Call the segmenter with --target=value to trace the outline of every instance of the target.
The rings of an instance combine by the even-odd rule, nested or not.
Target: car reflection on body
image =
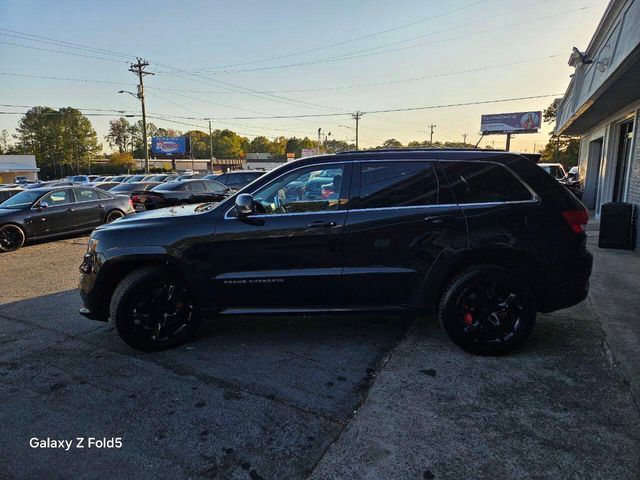
[[[212,202],[220,202],[236,191],[218,182],[210,180],[192,179],[186,179],[177,181],[163,183],[154,187],[150,190],[146,191],[135,191],[131,193],[131,199],[136,211],[141,211],[186,204]]]

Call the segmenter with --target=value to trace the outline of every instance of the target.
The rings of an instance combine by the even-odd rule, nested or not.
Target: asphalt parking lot
[[[132,350],[121,342],[110,325],[88,321],[76,313],[81,301],[75,289],[86,236],[31,246],[0,256],[0,457],[0,478],[84,478],[109,477],[152,478],[231,478],[235,479],[332,478],[638,478],[640,473],[640,421],[628,383],[616,367],[604,333],[588,302],[552,315],[541,316],[532,340],[518,353],[502,357],[472,357],[453,346],[430,318],[411,319],[387,316],[252,318],[233,318],[206,323],[197,341],[170,351],[146,355]],[[120,449],[37,449],[28,444],[32,439],[123,438]]]

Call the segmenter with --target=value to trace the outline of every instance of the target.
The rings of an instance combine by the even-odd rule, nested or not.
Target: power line
[[[239,63],[222,65],[217,67],[212,67],[208,70],[220,69],[260,63],[310,53],[343,45],[374,37],[402,29],[432,20],[461,11],[486,2],[488,0],[480,0],[470,4],[435,15],[387,29],[346,40],[308,49],[292,52],[287,54],[281,55]]]
[[[301,67],[308,65],[315,65],[357,58],[361,58],[417,48],[443,43],[452,40],[456,40],[504,29],[541,21],[575,12],[586,10],[591,7],[585,6],[577,9],[567,10],[553,14],[504,25],[474,32],[465,32],[464,34],[445,38],[431,42],[426,42],[410,45],[365,53],[358,53],[366,50],[357,51],[342,55],[322,58],[301,62],[252,68],[209,72],[212,75],[223,75],[235,73],[252,72],[285,68]],[[369,50],[383,48],[383,46],[366,49]],[[171,73],[169,72],[159,71],[158,73]]]
[[[0,75],[17,77],[24,78],[28,78],[45,79],[63,81],[88,83],[97,84],[119,85],[134,86],[135,84],[128,83],[122,82],[116,82],[103,80],[91,79],[87,79],[64,77],[49,76],[45,75],[29,74],[23,74],[11,72],[0,72]]]
[[[90,58],[113,62],[122,63],[128,63],[124,60],[118,60],[111,58],[100,57],[91,55],[82,54],[74,52],[69,52],[58,50],[41,47],[32,46],[10,42],[0,41],[0,44],[2,44],[37,50],[63,54],[80,57]]]
[[[562,93],[556,93],[552,94],[548,94],[507,98],[454,103],[389,109],[369,110],[362,111],[361,114],[393,113],[434,109],[449,108],[468,106],[511,102],[556,97],[563,95]],[[257,117],[193,117],[156,113],[149,113],[151,115],[190,120],[200,120],[204,121],[213,120],[249,120],[266,119],[301,118],[327,117],[338,116],[350,116],[354,114],[350,112],[334,112],[332,113],[304,114],[290,115],[280,115]],[[75,108],[78,110],[83,110],[121,113],[132,112],[124,110],[83,108]],[[20,105],[0,104],[0,107],[33,108],[35,106]]]
[[[21,36],[16,38],[26,37],[25,40],[38,41],[37,39],[45,40],[49,43],[57,44],[61,46],[65,46],[68,48],[73,48],[83,50],[96,52],[107,55],[117,56],[129,59],[134,58],[132,55],[114,51],[99,48],[77,43],[69,42],[57,39],[9,29],[4,28],[0,28],[0,31],[9,32],[13,34],[17,34]]]

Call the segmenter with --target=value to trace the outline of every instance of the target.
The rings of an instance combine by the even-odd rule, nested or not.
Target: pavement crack
[[[152,359],[146,357],[145,360],[180,376],[190,376],[205,384],[217,386],[234,392],[247,394],[265,399],[295,410],[301,413],[323,419],[342,428],[345,422],[340,419],[333,416],[307,409],[289,402],[270,393],[265,393],[253,388],[215,377],[192,368],[156,358]]]
[[[383,357],[378,367],[370,374],[371,382],[368,388],[347,419],[342,423],[341,427],[336,433],[326,447],[321,451],[313,465],[309,468],[308,473],[305,478],[310,478],[322,460],[328,452],[340,439],[345,430],[355,417],[357,413],[367,400],[371,391],[375,384],[375,380],[386,367],[391,360],[398,346],[416,329],[420,319],[416,318],[407,330],[395,343]]]

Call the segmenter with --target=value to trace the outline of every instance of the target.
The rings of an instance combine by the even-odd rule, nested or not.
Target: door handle
[[[307,228],[321,228],[334,227],[337,225],[336,222],[316,221],[314,221],[307,225]]]
[[[67,212],[74,212],[75,210],[74,208],[71,208],[67,209]]]
[[[445,221],[450,220],[455,217],[447,215],[446,215],[443,215],[439,216],[428,216],[424,218],[424,221],[435,224],[440,224],[444,222]]]
[[[103,205],[102,204],[98,205],[95,207],[99,209],[103,208]]]

